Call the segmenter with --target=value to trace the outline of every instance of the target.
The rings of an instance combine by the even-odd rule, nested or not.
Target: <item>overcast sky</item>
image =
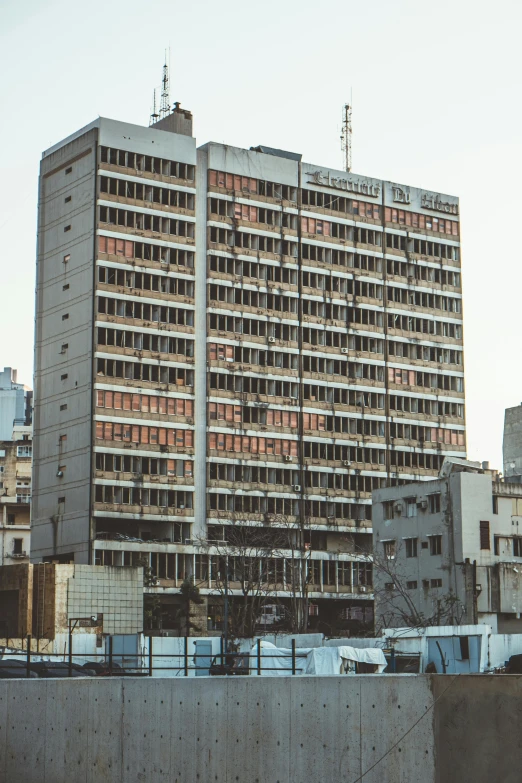
[[[37,179],[40,152],[100,115],[147,126],[154,87],[160,83],[165,48],[171,46],[171,97],[193,111],[198,145],[211,140],[246,147],[260,143],[299,152],[310,162],[342,169],[339,135],[342,106],[354,91],[353,170],[358,173],[460,196],[462,226],[468,449],[470,458],[488,460],[501,469],[503,410],[522,401],[522,366],[519,353],[521,278],[520,256],[521,168],[520,36],[522,5],[518,0],[442,0],[428,4],[413,0],[320,0],[227,1],[115,0],[77,3],[61,0],[3,0],[0,6],[0,184],[1,275],[0,280],[0,366],[17,366],[20,380],[32,385]]]

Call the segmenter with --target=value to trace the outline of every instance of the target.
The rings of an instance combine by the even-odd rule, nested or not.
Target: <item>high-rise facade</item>
[[[281,619],[298,597],[313,626],[358,630],[371,623],[371,491],[381,486],[436,476],[445,455],[465,456],[459,209],[457,198],[304,163],[299,155],[263,147],[246,150],[210,143],[196,149],[189,114],[177,106],[171,115],[148,129],[101,118],[43,154],[41,172],[37,289],[36,389],[33,500],[33,558],[118,565],[147,561],[155,575],[166,625],[173,621],[180,581],[191,575],[208,599],[208,628],[219,628],[224,564],[231,601],[249,592]]]

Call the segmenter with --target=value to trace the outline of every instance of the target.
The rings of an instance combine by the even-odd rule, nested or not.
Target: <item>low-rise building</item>
[[[480,464],[454,459],[445,461],[439,479],[380,489],[373,492],[375,615],[377,631],[384,627],[419,626],[487,623],[498,633],[521,633],[522,626],[522,484],[503,482],[497,473]]]
[[[30,518],[32,451],[32,430],[31,425],[19,424],[14,427],[11,439],[0,442],[0,566],[20,561],[28,561],[30,554]]]
[[[76,650],[90,647],[79,639],[80,635],[91,634],[91,650],[104,647],[104,638],[111,635],[136,634],[143,630],[144,614],[143,569],[138,567],[123,568],[72,564],[45,563],[41,564],[20,563],[0,568],[0,646],[23,647],[27,635],[31,635],[33,649],[41,652],[63,654],[68,649],[69,627],[74,629]]]

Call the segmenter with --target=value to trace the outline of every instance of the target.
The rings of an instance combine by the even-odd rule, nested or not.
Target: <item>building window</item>
[[[417,557],[418,539],[416,538],[409,538],[405,540],[406,546],[406,557],[409,558],[413,557]]]
[[[72,198],[72,196],[70,195],[65,198],[64,202],[67,203],[71,202]]]
[[[71,230],[71,224],[68,225],[64,227],[64,232],[67,232]]]
[[[395,586],[394,582],[386,582],[385,585],[385,589],[390,592],[394,590]]]
[[[72,166],[69,167],[65,169],[65,174],[67,175],[71,173],[72,171]]]
[[[459,637],[460,644],[461,660],[469,660],[470,657],[469,652],[469,638],[470,637],[466,636]]]
[[[390,560],[395,558],[396,554],[396,540],[386,540],[388,541],[383,541],[384,555],[386,559]]]
[[[13,538],[13,554],[16,554],[21,555],[23,551],[22,546],[23,548],[23,539],[19,538],[15,538],[14,540]]]
[[[62,374],[61,376],[61,380],[63,381],[67,379],[68,378],[68,374]]]
[[[422,542],[421,543],[421,548],[423,549],[427,549],[429,545],[428,546],[428,542],[424,541]]]
[[[429,511],[431,513],[439,513],[441,509],[441,497],[440,493],[436,493],[428,495]]]
[[[17,449],[17,457],[31,457],[32,455],[32,446],[18,446]]]
[[[62,290],[64,291],[69,290],[70,286],[70,284],[65,284],[64,286],[63,284]]]
[[[442,555],[442,535],[434,535],[429,537],[430,551],[430,555]]]
[[[69,315],[70,314],[66,313],[62,315],[62,321],[69,319]]]
[[[494,514],[498,514],[498,496],[492,496],[492,509]]]
[[[11,513],[7,515],[7,524],[10,525],[15,525],[15,514],[14,514]]]
[[[489,521],[480,521],[480,550],[490,550],[490,530]]]
[[[385,501],[382,503],[383,509],[384,519],[385,521],[390,520],[394,518],[394,501]]]
[[[436,579],[431,579],[431,588],[441,588],[442,586],[442,579],[438,578]]]
[[[412,590],[417,589],[418,584],[417,581],[407,581],[406,585],[407,589]]]
[[[67,404],[64,404],[60,405],[60,411],[68,410],[67,409]]]
[[[416,497],[410,497],[405,499],[406,507],[406,516],[411,518],[417,516],[417,510]]]
[[[514,538],[513,539],[513,556],[520,557],[522,557],[522,538],[520,537],[516,537]]]

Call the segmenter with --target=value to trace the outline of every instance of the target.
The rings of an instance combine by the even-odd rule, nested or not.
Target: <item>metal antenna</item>
[[[169,82],[169,68],[167,62],[167,54],[165,51],[165,63],[163,67],[162,85],[161,100],[159,113],[160,119],[162,119],[170,114],[170,105]]]
[[[341,140],[341,148],[344,154],[344,167],[346,172],[350,172],[352,168],[352,108],[351,104],[345,104],[343,108]]]
[[[156,106],[156,89],[154,89],[153,96],[153,110],[151,115],[150,116],[149,127],[153,125],[154,123],[158,121],[159,117],[159,114],[157,113]]]

